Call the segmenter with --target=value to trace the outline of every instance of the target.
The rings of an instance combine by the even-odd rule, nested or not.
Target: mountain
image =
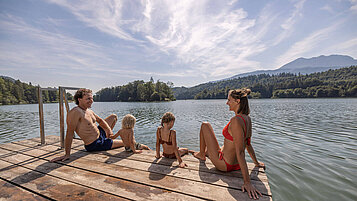
[[[331,97],[357,97],[357,66],[352,66],[350,67],[340,68],[335,70],[329,69],[323,72],[317,72],[305,75],[301,74],[283,73],[276,75],[263,74],[246,76],[233,79],[229,79],[201,84],[190,88],[180,87],[173,88],[174,94],[177,100],[184,99],[226,99],[229,89],[250,88],[252,92],[250,95],[254,98],[308,98]]]
[[[286,64],[275,70],[260,70],[247,73],[239,74],[226,79],[228,80],[252,75],[264,74],[277,74],[282,73],[307,74],[325,71],[331,69],[335,69],[357,65],[357,60],[349,56],[343,55],[333,55],[327,56],[321,55],[321,56],[309,58],[299,58],[293,61]]]
[[[2,79],[12,81],[10,82],[15,83],[16,80],[10,77],[6,76],[0,75],[0,79],[1,77]]]

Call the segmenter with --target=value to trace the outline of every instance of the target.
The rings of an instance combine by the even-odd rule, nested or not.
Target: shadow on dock
[[[156,159],[153,161],[148,169],[149,173],[149,179],[152,180],[160,180],[162,179],[169,174],[174,170],[180,167],[175,166],[172,166],[173,162],[177,159],[170,159],[163,157],[159,158],[161,159],[154,158]],[[158,166],[162,166],[161,171],[159,175],[155,170],[157,170]]]
[[[9,181],[12,183],[15,183],[19,185],[29,183],[40,178],[45,176],[52,171],[57,169],[86,155],[86,152],[78,152],[71,154],[70,160],[63,161],[51,162],[47,161],[39,165],[36,165],[45,159],[44,158],[54,156],[63,151],[62,148],[58,150],[49,152],[38,156],[34,158],[31,158],[15,164],[11,162],[13,165],[0,169],[0,172],[12,169],[18,167],[24,167],[32,164],[36,167],[34,169],[22,175],[16,177]],[[0,158],[4,158],[17,155],[22,154],[26,155],[26,152],[38,149],[38,146],[29,147],[16,151],[14,151],[8,154],[1,155]],[[41,189],[50,187],[46,183],[41,186],[36,186]]]

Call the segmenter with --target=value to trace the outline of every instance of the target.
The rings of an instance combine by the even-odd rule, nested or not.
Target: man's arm
[[[58,160],[64,161],[68,159],[69,159],[70,155],[71,147],[73,139],[75,129],[76,129],[78,122],[79,124],[80,115],[76,110],[72,110],[68,113],[67,118],[67,130],[65,140],[65,155],[60,157],[55,158],[50,161],[51,162],[60,161]]]
[[[96,119],[96,121],[99,125],[100,126],[101,126],[106,133],[106,137],[108,138],[112,138],[113,136],[113,132],[112,130],[106,121],[101,118],[93,112],[94,115]]]

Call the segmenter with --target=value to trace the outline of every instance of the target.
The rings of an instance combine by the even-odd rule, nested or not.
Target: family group
[[[249,115],[250,111],[248,101],[248,96],[251,92],[250,89],[238,89],[234,90],[230,90],[228,94],[227,103],[229,110],[234,112],[235,114],[224,128],[222,132],[224,139],[224,145],[220,147],[212,127],[209,123],[203,122],[200,129],[199,138],[200,136],[199,144],[200,150],[197,152],[183,148],[178,148],[176,137],[176,131],[172,129],[175,122],[175,116],[170,112],[166,112],[161,119],[161,125],[157,128],[156,135],[156,158],[160,158],[160,144],[163,148],[162,155],[167,158],[173,158],[177,159],[179,163],[179,167],[187,167],[187,164],[182,161],[181,156],[190,153],[195,157],[205,162],[207,156],[218,170],[227,172],[235,170],[241,170],[244,182],[242,190],[248,192],[249,197],[255,199],[263,195],[251,184],[245,157],[245,149],[246,149],[257,167],[265,168],[264,163],[258,161],[251,143],[252,129],[252,123]],[[67,128],[65,142],[65,155],[51,160],[51,162],[69,160],[74,133],[75,131],[82,140],[87,151],[102,151],[125,146],[126,151],[134,153],[140,153],[144,150],[151,150],[148,146],[139,143],[135,141],[134,132],[134,127],[136,120],[134,116],[130,114],[125,115],[122,120],[122,128],[114,135],[113,129],[117,121],[117,115],[113,114],[104,119],[101,118],[90,109],[93,102],[93,97],[91,89],[79,89],[74,96],[75,102],[78,106],[70,110],[67,115]],[[115,139],[120,136],[121,140]]]

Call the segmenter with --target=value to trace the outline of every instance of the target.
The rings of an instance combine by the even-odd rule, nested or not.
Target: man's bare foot
[[[205,155],[200,153],[201,152],[191,152],[189,153],[193,153],[192,154],[194,157],[199,159],[200,160],[205,161],[206,159]]]

